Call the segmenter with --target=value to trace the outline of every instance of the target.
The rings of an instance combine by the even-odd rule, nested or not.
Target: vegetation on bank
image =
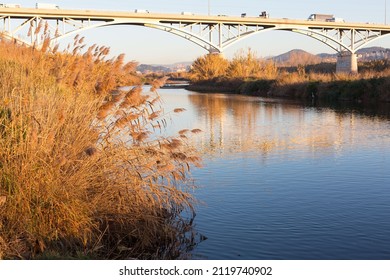
[[[123,55],[110,59],[106,58],[110,50],[104,47],[92,46],[88,48],[83,44],[83,38],[76,37],[73,45],[65,52],[38,50],[0,41],[0,259],[65,258],[121,259],[130,258],[177,258],[182,246],[193,242],[193,236],[188,235],[190,221],[186,220],[183,215],[187,210],[191,218],[194,200],[191,194],[192,185],[188,177],[190,166],[199,164],[199,159],[185,140],[190,131],[180,131],[176,137],[160,138],[157,132],[166,125],[156,90],[163,82],[155,81],[148,95],[143,94],[141,86],[125,91],[114,90],[119,86],[140,83],[140,78],[135,73],[136,64],[132,62],[125,64]],[[178,108],[173,113],[178,113],[184,109]]]
[[[247,53],[240,52],[230,61],[219,55],[211,54],[198,58],[193,64],[189,77],[192,82],[188,88],[195,91],[212,92],[229,92],[261,96],[295,98],[318,98],[330,100],[373,101],[390,102],[390,66],[388,61],[379,61],[362,63],[359,65],[360,73],[356,75],[342,74],[334,74],[335,66],[327,63],[316,65],[300,65],[293,67],[278,68],[273,62],[257,58],[252,51],[248,49]]]

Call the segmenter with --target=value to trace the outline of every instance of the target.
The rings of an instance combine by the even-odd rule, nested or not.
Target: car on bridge
[[[139,9],[135,9],[135,11],[133,12],[138,13],[149,13],[149,11],[147,10]]]
[[[36,9],[59,9],[61,8],[57,5],[52,3],[36,3]]]
[[[21,8],[21,5],[19,4],[14,4],[0,3],[0,8]]]

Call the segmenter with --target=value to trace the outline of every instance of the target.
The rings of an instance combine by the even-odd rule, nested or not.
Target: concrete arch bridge
[[[358,71],[356,51],[370,43],[390,33],[390,26],[379,24],[334,22],[305,20],[277,19],[262,17],[252,17],[212,16],[196,15],[188,13],[176,14],[164,14],[150,13],[146,11],[126,12],[79,10],[47,9],[21,8],[8,8],[0,7],[0,31],[4,37],[15,39],[22,43],[30,45],[42,42],[43,32],[49,35],[52,41],[59,40],[68,36],[72,36],[85,30],[112,25],[137,25],[152,28],[171,33],[193,42],[211,53],[222,53],[226,48],[239,41],[259,33],[272,30],[281,30],[294,32],[308,36],[319,41],[335,50],[338,54],[337,72],[349,72],[353,73]]]

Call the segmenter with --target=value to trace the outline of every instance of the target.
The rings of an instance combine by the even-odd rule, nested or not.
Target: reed
[[[193,83],[189,88],[196,91],[215,92],[223,91],[255,95],[297,98],[313,98],[313,96],[323,99],[380,102],[389,102],[390,91],[387,87],[390,78],[390,66],[387,60],[360,63],[361,70],[359,74],[337,73],[329,71],[330,66],[326,65],[327,72],[313,71],[317,68],[322,69],[313,65],[298,64],[299,60],[305,63],[305,58],[294,57],[296,67],[284,67],[278,68],[274,63],[256,57],[255,53],[249,49],[247,52],[239,51],[230,61],[214,55],[208,55],[198,58],[193,64],[189,76]],[[208,76],[207,73],[214,73]],[[223,63],[215,63],[223,61]]]
[[[217,78],[225,75],[229,65],[228,61],[219,54],[210,54],[197,58],[192,65],[192,69],[190,73],[191,79],[196,81],[203,80],[209,80]]]
[[[157,93],[151,92],[147,97],[138,86],[126,92],[115,91],[118,86],[139,83],[141,79],[135,75],[135,62],[124,64],[124,56],[107,59],[109,49],[102,47],[93,46],[84,51],[83,38],[76,37],[73,45],[64,52],[58,52],[57,48],[50,53],[1,41],[0,46],[0,259],[65,258],[123,259],[128,258],[169,258],[178,257],[177,242],[180,238],[192,243],[183,234],[188,225],[182,215],[185,211],[192,214],[194,201],[191,191],[193,187],[188,175],[192,164],[198,165],[200,160],[180,135],[170,138],[151,137],[153,129],[166,124],[160,112]],[[156,82],[155,89],[162,83]]]

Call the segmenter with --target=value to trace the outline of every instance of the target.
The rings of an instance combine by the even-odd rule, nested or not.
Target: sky
[[[189,12],[199,15],[207,15],[210,7],[211,16],[221,14],[235,16],[245,13],[249,16],[258,16],[261,11],[267,11],[272,18],[306,19],[309,15],[314,13],[331,14],[348,22],[357,22],[384,23],[387,16],[386,22],[390,22],[390,0],[352,0],[285,0],[281,1],[271,0],[139,0],[59,0],[53,1],[43,0],[38,3],[54,3],[65,9],[80,9],[118,11],[133,11],[137,9],[148,10],[152,13],[173,13]],[[154,29],[136,26],[109,26],[102,28],[92,29],[81,33],[89,45],[96,44],[110,47],[112,56],[124,53],[128,61],[132,60],[146,64],[169,64],[183,62],[190,62],[208,52],[195,44],[175,35]],[[272,31],[257,34],[232,45],[224,53],[225,57],[230,58],[237,52],[250,48],[260,57],[265,57],[278,55],[293,49],[302,49],[311,53],[316,54],[324,52],[329,53],[335,53],[332,49],[317,41],[305,36],[285,31]],[[2,3],[17,3],[24,7],[34,7],[37,1],[23,0],[3,0]],[[390,38],[385,38],[375,41],[372,45],[390,48]]]

